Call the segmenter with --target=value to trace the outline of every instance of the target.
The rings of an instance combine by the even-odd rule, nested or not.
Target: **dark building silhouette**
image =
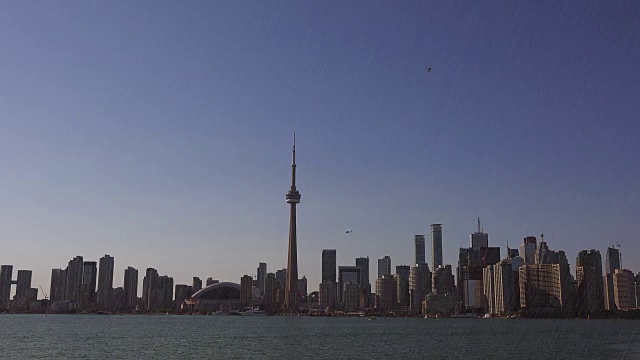
[[[285,290],[285,308],[290,312],[298,312],[298,297],[297,284],[298,276],[297,253],[297,239],[296,216],[296,205],[300,203],[301,196],[296,187],[295,134],[294,135],[292,155],[292,168],[291,187],[286,196],[286,200],[290,207],[289,241],[288,252],[287,275]]]
[[[577,292],[577,310],[580,315],[586,315],[604,310],[604,288],[602,272],[602,261],[600,251],[593,250],[583,250],[578,253],[576,260],[576,278],[578,287]]]

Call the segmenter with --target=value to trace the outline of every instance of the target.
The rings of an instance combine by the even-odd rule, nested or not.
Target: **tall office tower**
[[[381,259],[378,259],[378,274],[377,278],[381,278],[385,275],[390,275],[392,270],[391,265],[391,260],[390,256],[386,256]]]
[[[396,268],[396,274],[400,276],[401,280],[396,281],[396,288],[398,301],[401,307],[410,306],[409,279],[410,279],[410,266],[406,265],[397,265]]]
[[[385,275],[384,277],[376,280],[376,301],[377,299],[376,308],[380,311],[388,312],[395,309],[397,301],[396,296],[396,283],[393,275]]]
[[[12,265],[2,265],[0,268],[0,307],[4,303],[8,302],[10,299],[12,279],[12,275],[13,267]]]
[[[52,301],[57,301],[62,300],[61,294],[62,290],[60,286],[61,284],[61,279],[62,273],[61,275],[62,269],[52,269],[51,278],[50,288],[49,293],[49,299]]]
[[[426,257],[425,240],[425,235],[416,235],[414,236],[415,248],[415,264],[426,264],[426,260],[425,255]]]
[[[439,294],[453,294],[454,290],[454,276],[452,273],[452,269],[451,265],[442,266],[442,265],[434,270],[433,275],[433,282],[432,280],[433,291]]]
[[[268,264],[260,262],[258,267],[257,270],[257,286],[261,293],[264,293],[265,289],[265,280],[267,272],[267,265]]]
[[[97,272],[97,263],[93,261],[84,262],[83,269],[82,289],[88,301],[92,302],[96,301]]]
[[[532,264],[522,266],[519,271],[520,303],[521,307],[532,309],[570,309],[571,303],[570,291],[562,284],[567,284],[566,274],[561,268],[561,264]]]
[[[342,290],[343,296],[342,304],[344,312],[352,312],[358,310],[360,307],[360,303],[361,285],[357,283],[351,281],[347,281],[344,285]]]
[[[147,268],[145,277],[143,279],[143,290],[142,299],[144,306],[145,310],[157,310],[160,304],[159,283],[159,276],[157,270],[153,268]]]
[[[175,285],[175,307],[177,311],[181,311],[183,303],[189,298],[190,298],[193,293],[192,291],[192,287],[185,284],[179,284]]]
[[[307,285],[308,285],[306,276],[301,277],[303,278],[298,279],[297,285],[297,289],[299,297],[306,297],[308,294],[307,289]]]
[[[287,278],[285,290],[285,308],[290,312],[298,312],[297,284],[298,276],[297,251],[296,207],[300,202],[301,198],[300,192],[296,189],[296,164],[295,157],[296,153],[295,148],[295,132],[294,134],[292,157],[292,168],[291,187],[286,196],[286,201],[290,206],[289,242],[288,253],[287,274]]]
[[[124,278],[124,285],[125,309],[135,309],[137,304],[138,296],[137,298],[138,290],[138,270],[130,266],[125,269]]]
[[[158,277],[159,288],[160,292],[160,307],[163,309],[171,309],[174,307],[173,300],[173,278],[165,275]]]
[[[28,299],[30,288],[31,290],[32,271],[28,270],[18,270],[17,277],[15,298],[19,300],[24,300]]]
[[[211,285],[219,283],[219,280],[213,279],[212,277],[208,277],[206,281],[206,285],[207,287]]]
[[[620,259],[620,254],[619,250],[614,248],[615,247],[609,247],[607,248],[606,259],[606,269],[605,269],[607,274],[611,274],[615,273],[615,270],[621,268]]]
[[[339,266],[338,270],[339,286],[339,302],[344,303],[344,297],[343,295],[346,283],[349,282],[360,285],[362,284],[362,268],[357,266]]]
[[[105,309],[110,308],[111,293],[113,288],[114,258],[108,255],[103,256],[105,257],[100,258],[99,265],[99,280],[98,285],[97,300],[100,305]]]
[[[432,277],[431,273],[427,264],[416,264],[416,266],[411,267],[410,273],[409,284],[410,308],[414,311],[422,311],[422,302],[432,287],[431,281]]]
[[[202,280],[198,277],[193,277],[193,281],[192,286],[194,293],[202,289]]]
[[[518,272],[513,269],[513,258],[507,258],[494,266],[494,279],[493,281],[495,290],[494,301],[494,310],[493,314],[500,315],[508,315],[512,314],[516,311],[519,300],[519,289],[515,286],[518,284],[517,279]]]
[[[244,275],[241,279],[240,303],[244,307],[253,307],[252,299],[253,301],[253,278],[248,275]]]
[[[277,287],[277,281],[274,273],[267,273],[265,279],[265,289],[263,297],[264,311],[272,311],[277,309],[276,293]]]
[[[337,292],[335,283],[328,281],[319,284],[319,306],[321,311],[331,310],[335,309],[336,301],[336,294]]]
[[[480,219],[478,217],[478,227],[477,232],[471,234],[470,239],[471,246],[470,247],[475,250],[478,250],[483,247],[488,247],[488,234],[483,232],[483,230],[481,227],[480,223]]]
[[[535,256],[537,245],[537,241],[535,236],[529,236],[524,238],[524,242],[520,246],[520,256],[522,256],[526,264],[535,264]]]
[[[361,268],[361,286],[366,290],[367,294],[371,294],[371,289],[369,273],[369,258],[367,257],[360,257],[355,259],[355,262],[356,266]]]
[[[630,270],[624,269],[615,269],[613,274],[614,300],[617,309],[626,310],[634,307],[633,299],[635,295],[634,286],[634,274]]]
[[[408,278],[404,278],[401,274],[396,274],[394,275],[384,275],[386,276],[392,276],[394,281],[394,296],[397,306],[402,310],[409,308],[409,287]],[[384,276],[383,277],[379,279],[384,279]]]
[[[489,265],[483,269],[483,288],[484,298],[482,304],[485,313],[490,314],[496,314],[496,301],[495,269],[495,265]]]
[[[69,261],[66,271],[66,279],[65,296],[65,300],[74,301],[80,301],[80,293],[82,282],[83,276],[83,272],[84,264],[82,256],[76,256],[75,258]]]
[[[432,265],[434,270],[438,268],[439,266],[443,265],[442,242],[442,224],[431,224],[432,250]]]
[[[602,261],[600,251],[593,250],[583,250],[578,253],[576,260],[576,278],[578,286],[577,300],[578,314],[585,315],[604,310],[604,289],[602,269]]]
[[[336,257],[336,249],[324,249],[322,252],[322,282],[327,282],[336,283],[337,276],[336,275],[337,262]]]
[[[287,270],[286,268],[282,268],[284,269],[277,270],[275,274],[276,278],[276,279],[280,284],[283,289],[285,288],[287,281]]]

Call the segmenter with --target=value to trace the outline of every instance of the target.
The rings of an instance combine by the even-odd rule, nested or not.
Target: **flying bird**
[[[430,68],[428,68],[428,72],[431,72],[432,69]]]
[[[347,234],[352,233],[352,230],[347,230],[346,232]]]

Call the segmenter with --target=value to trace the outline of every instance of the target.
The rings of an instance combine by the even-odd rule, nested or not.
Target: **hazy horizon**
[[[42,286],[48,294],[51,268],[64,268],[76,254],[94,262],[107,253],[115,258],[114,286],[121,286],[127,265],[139,269],[139,293],[147,266],[174,278],[174,284],[191,283],[192,276],[238,282],[243,274],[254,275],[259,262],[267,262],[269,272],[286,267],[289,211],[284,196],[290,185],[291,136],[297,136],[297,185],[303,199],[297,209],[299,276],[307,275],[309,291],[318,289],[322,249],[337,249],[338,265],[354,265],[356,257],[369,256],[371,281],[377,276],[377,259],[391,255],[392,267],[413,262],[413,234],[427,234],[427,262],[431,265],[430,223],[443,223],[443,262],[456,266],[459,247],[467,247],[479,216],[491,246],[519,246],[525,236],[544,234],[551,250],[565,250],[574,273],[577,252],[597,248],[604,256],[607,246],[620,242],[623,267],[640,272],[640,244],[634,239],[640,231],[640,122],[640,94],[638,1],[613,2],[465,4],[414,1],[293,2],[8,2],[0,4],[0,163],[5,171],[0,179],[0,264],[33,271],[32,287]]]

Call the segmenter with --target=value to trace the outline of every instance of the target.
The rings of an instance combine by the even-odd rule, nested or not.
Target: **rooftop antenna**
[[[619,247],[618,248],[619,260],[620,267],[622,270],[623,266],[622,268],[621,250],[620,252],[621,245],[618,241],[615,246]]]
[[[478,224],[478,233],[479,233],[483,232],[481,230],[480,218],[478,216],[477,220]]]

